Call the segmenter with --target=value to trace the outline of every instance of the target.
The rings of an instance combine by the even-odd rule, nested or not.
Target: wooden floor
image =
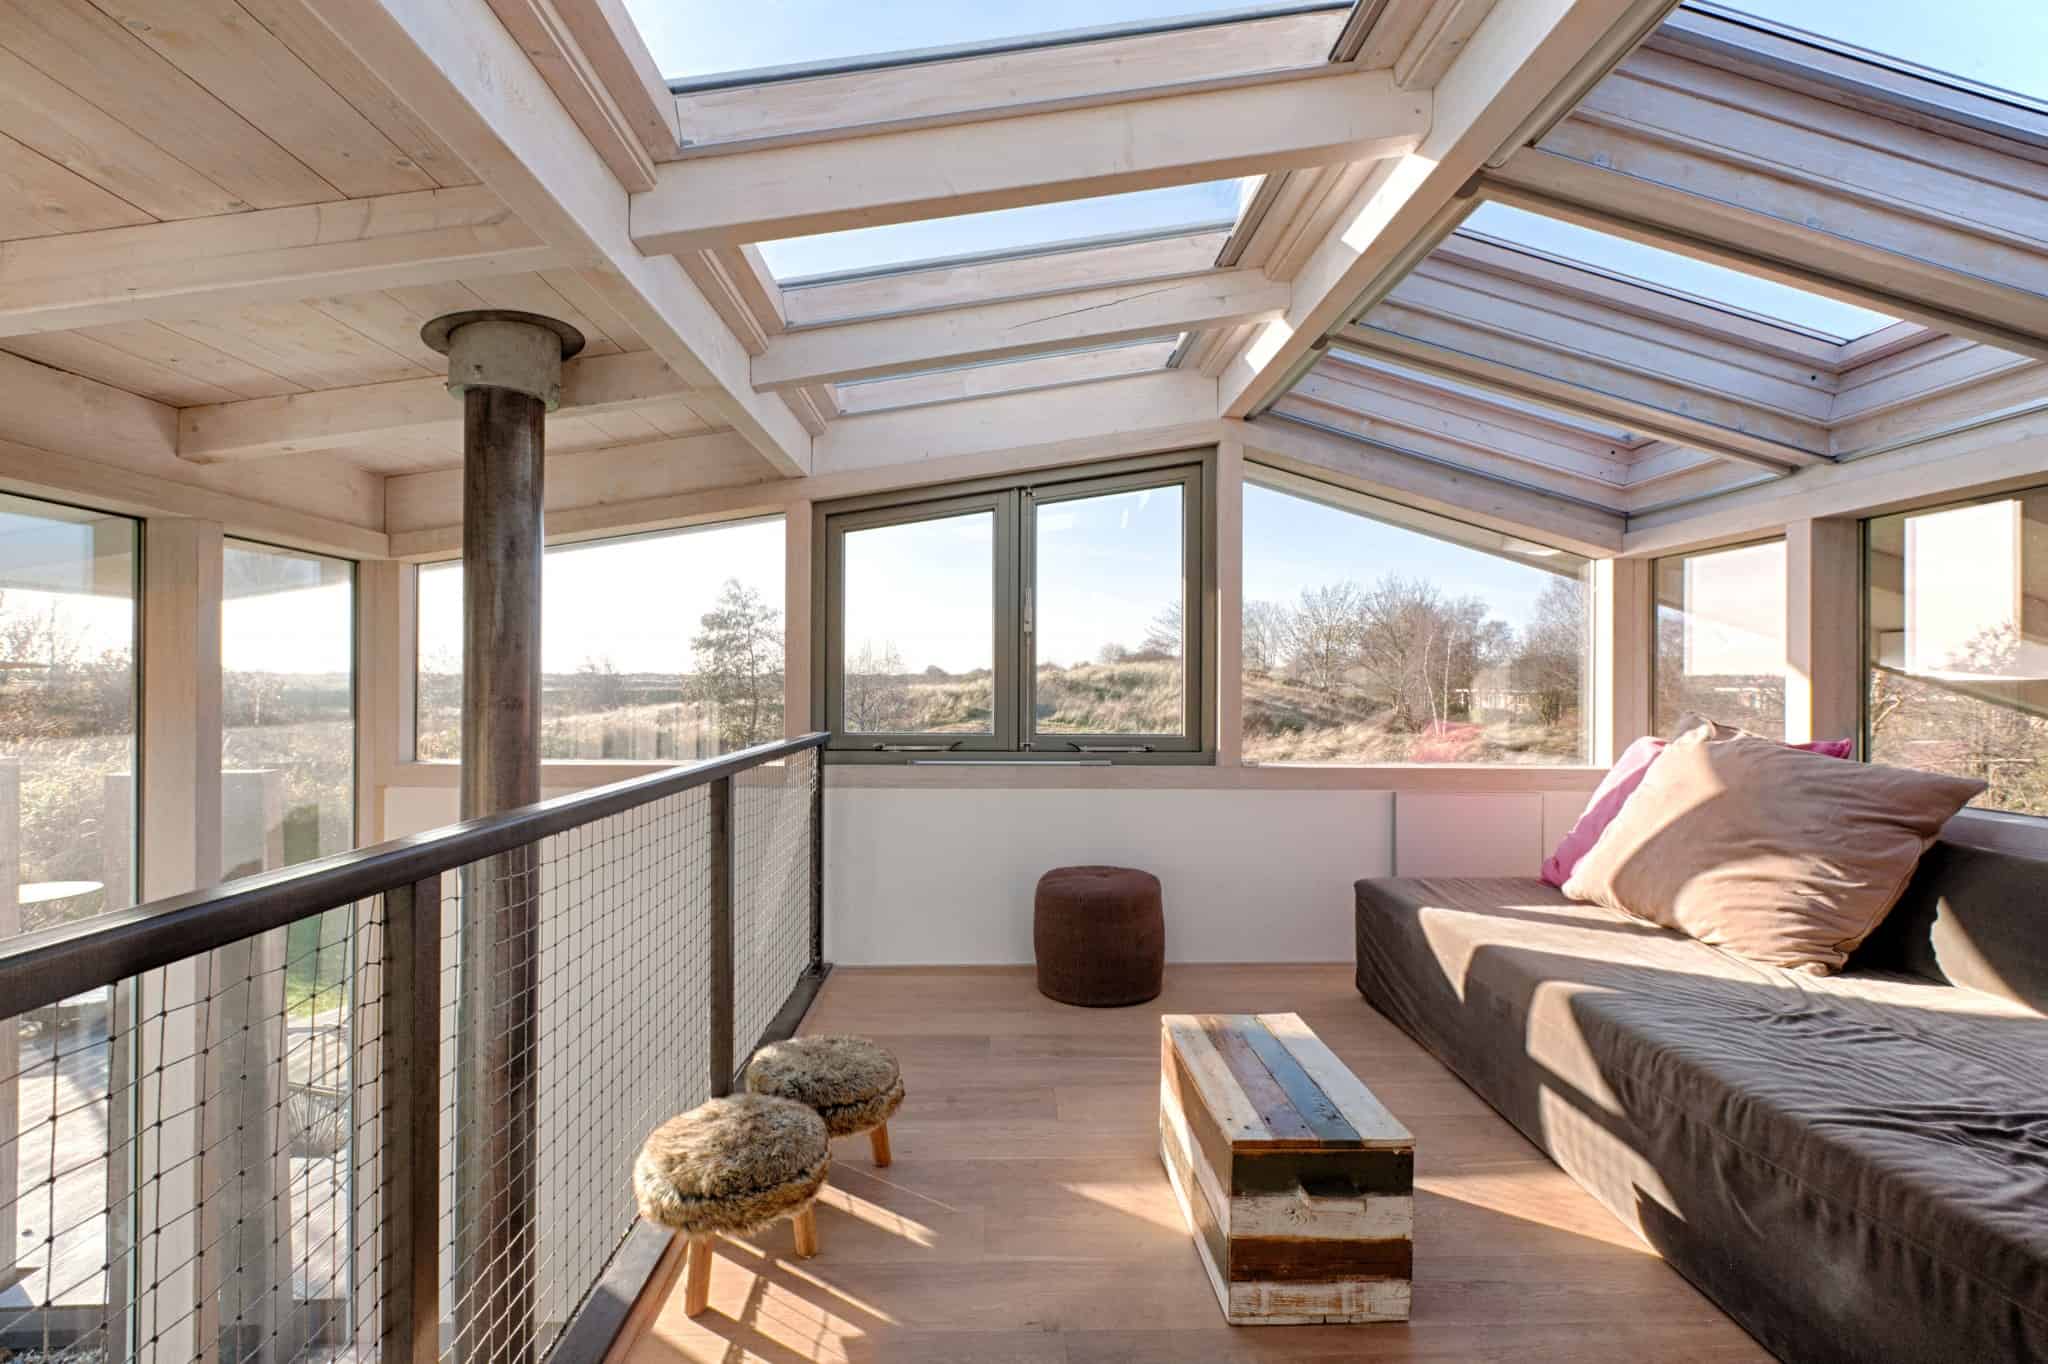
[[[1233,1361],[1437,1360],[1448,1361],[1765,1360],[1760,1348],[1503,1121],[1359,998],[1344,966],[1171,967],[1164,995],[1149,1006],[1107,1011],[1063,1007],[1038,996],[1025,969],[842,969],[831,976],[803,1031],[865,1033],[897,1051],[909,1094],[893,1130],[895,1165],[872,1168],[864,1138],[839,1143],[818,1218],[823,1253],[810,1262],[794,1259],[787,1222],[751,1239],[721,1241],[707,1314],[685,1318],[679,1286],[626,1356],[627,1363],[887,1360],[931,1364],[1182,1364]],[[1414,1317],[1407,1325],[1231,1328],[1224,1323],[1159,1162],[1156,1128],[1159,1013],[1298,1011],[1417,1136]]]

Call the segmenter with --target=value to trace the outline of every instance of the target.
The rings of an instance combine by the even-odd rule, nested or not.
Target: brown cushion
[[[1938,841],[1926,854],[1898,904],[1856,956],[1854,965],[1907,971],[1926,978],[1996,995],[2048,1015],[2048,889],[2048,861]]]
[[[1922,854],[1954,813],[1984,788],[1984,783],[1920,771],[1842,762],[1743,734],[1718,741],[1698,729],[1671,743],[1564,887],[1567,896],[1617,909],[1769,965],[1824,974],[1838,969],[1897,901]]]
[[[1111,1007],[1141,1003],[1156,997],[1162,989],[1165,936],[1161,888],[1157,878],[1141,870],[1104,866],[1078,866],[1055,869],[1041,877],[1035,895],[1034,942],[1040,992],[1060,1002],[1092,1007]]]

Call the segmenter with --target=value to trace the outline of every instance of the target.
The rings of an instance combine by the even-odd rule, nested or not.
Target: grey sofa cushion
[[[2048,862],[1938,841],[1923,859],[1899,903],[1857,957],[1861,963],[1904,970],[1928,978],[1997,995],[2048,1014]]]
[[[1386,880],[1358,883],[1358,984],[1365,997],[1421,1041],[1771,1350],[1790,1360],[2048,1359],[2048,1021],[2008,1001],[1893,972],[1818,978],[1766,968],[1598,907],[1573,903],[1535,880]]]

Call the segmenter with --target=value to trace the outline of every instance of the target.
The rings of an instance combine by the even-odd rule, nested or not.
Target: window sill
[[[1227,767],[1210,765],[1120,763],[1086,766],[1037,762],[903,764],[851,763],[827,760],[826,781],[828,789],[1134,789],[1400,791],[1423,793],[1587,793],[1594,789],[1605,774],[1604,768],[1579,767],[1363,766],[1280,766]]]

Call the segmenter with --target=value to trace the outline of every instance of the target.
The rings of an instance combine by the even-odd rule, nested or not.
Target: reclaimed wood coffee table
[[[1161,1148],[1172,1186],[1228,1322],[1245,1325],[1406,1320],[1411,1301],[1414,1138],[1295,1014],[1162,1016]]]

